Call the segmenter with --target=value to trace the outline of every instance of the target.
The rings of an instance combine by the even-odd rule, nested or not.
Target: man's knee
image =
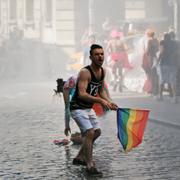
[[[95,132],[94,129],[88,129],[85,134],[86,137],[89,138],[93,139],[94,137]]]
[[[101,129],[96,129],[94,135],[96,138],[100,136],[101,134]]]

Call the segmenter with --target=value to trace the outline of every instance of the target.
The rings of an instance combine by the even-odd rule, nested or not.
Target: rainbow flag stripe
[[[118,137],[122,145],[124,150],[127,152],[131,150],[133,148],[137,147],[142,141],[143,136],[144,132],[147,122],[149,114],[149,110],[141,110],[126,108],[118,108],[117,113],[117,121]]]

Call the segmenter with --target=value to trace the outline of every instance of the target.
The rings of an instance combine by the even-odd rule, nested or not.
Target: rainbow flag
[[[125,151],[126,152],[130,151],[133,148],[137,147],[142,141],[143,136],[147,121],[148,120],[149,110],[141,110],[126,108],[118,108],[117,113],[117,121],[118,137]]]

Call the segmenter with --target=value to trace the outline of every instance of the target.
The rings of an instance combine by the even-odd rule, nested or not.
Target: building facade
[[[1,37],[8,38],[11,32],[15,28],[20,29],[23,33],[24,38],[28,38],[38,40],[44,43],[57,44],[63,48],[65,52],[70,53],[76,50],[76,46],[79,42],[80,39],[83,32],[90,24],[96,28],[96,31],[101,31],[101,25],[104,19],[109,16],[117,21],[142,22],[150,23],[163,26],[167,26],[170,20],[169,19],[172,15],[167,14],[168,8],[171,9],[168,4],[168,0],[113,0],[111,1],[103,0],[37,0],[0,0],[0,29]]]

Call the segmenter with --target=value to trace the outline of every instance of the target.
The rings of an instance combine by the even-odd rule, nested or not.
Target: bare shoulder
[[[91,79],[91,76],[89,70],[85,68],[82,68],[79,73],[78,78],[78,79],[85,80],[89,80],[90,77]]]

